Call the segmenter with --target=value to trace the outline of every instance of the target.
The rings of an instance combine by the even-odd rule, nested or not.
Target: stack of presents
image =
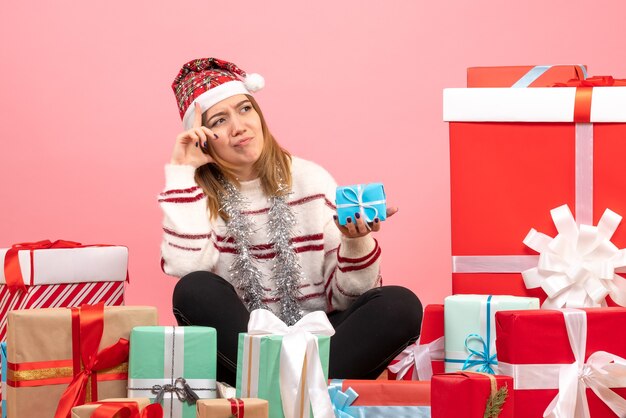
[[[453,292],[442,304],[426,306],[420,338],[390,363],[386,380],[327,380],[331,327],[324,313],[314,312],[289,328],[268,311],[252,311],[248,332],[240,335],[236,389],[216,382],[216,331],[206,327],[157,327],[157,312],[153,307],[122,306],[128,255],[126,247],[45,241],[15,245],[0,252],[5,268],[0,270],[0,331],[2,367],[2,415],[11,418],[193,418],[197,417],[280,418],[460,417],[471,418],[573,418],[626,417],[626,280],[618,274],[626,269],[626,228],[618,228],[626,208],[626,176],[621,175],[622,156],[626,155],[626,82],[608,77],[588,77],[584,66],[486,67],[468,69],[468,87],[444,90],[444,118],[450,125]],[[358,204],[368,206],[368,197],[358,192]]]

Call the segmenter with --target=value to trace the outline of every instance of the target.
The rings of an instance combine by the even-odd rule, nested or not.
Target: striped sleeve
[[[207,211],[207,200],[203,190],[194,182],[195,167],[183,165],[166,165],[165,169],[166,179],[166,186],[164,190],[158,197],[158,201],[163,212],[163,238],[161,246],[161,267],[166,274],[179,277],[197,270],[209,270],[215,265],[218,255],[217,249],[214,245],[215,237]]]
[[[328,215],[330,219],[326,225],[324,234],[325,240],[325,290],[330,310],[344,310],[362,294],[371,289],[382,285],[380,273],[380,260],[381,250],[377,242],[371,234],[358,238],[347,238],[340,232],[332,218],[336,210],[330,209]],[[327,193],[334,203],[334,196],[330,195],[331,189],[334,194],[335,187],[334,183]]]

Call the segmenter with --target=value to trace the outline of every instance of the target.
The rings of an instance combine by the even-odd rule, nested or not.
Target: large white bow
[[[444,337],[441,337],[429,343],[425,344],[420,344],[420,338],[413,344],[409,346],[397,356],[398,362],[388,366],[389,371],[397,374],[396,380],[401,380],[408,372],[411,366],[415,366],[413,371],[412,380],[431,380],[433,373],[431,360],[444,360]]]
[[[617,248],[610,240],[623,217],[608,209],[603,214],[597,226],[585,225],[577,225],[567,204],[551,210],[551,215],[558,232],[554,239],[532,228],[524,240],[527,246],[540,253],[538,266],[521,272],[526,286],[528,289],[540,287],[545,291],[548,297],[542,305],[545,309],[566,307],[573,308],[606,306],[605,298],[608,294],[619,305],[626,306],[626,280],[615,273],[617,268],[626,266],[626,250]]]
[[[307,418],[311,407],[315,418],[333,418],[334,414],[328,390],[327,382],[324,376],[319,356],[317,340],[314,334],[332,336],[335,332],[325,313],[321,311],[309,313],[292,326],[288,326],[268,310],[258,309],[251,312],[248,327],[248,335],[283,335],[280,359],[280,390],[285,418]]]
[[[609,388],[614,387],[626,387],[626,359],[617,356],[603,351],[594,352],[588,359],[587,363],[584,362],[587,339],[587,316],[585,311],[574,309],[564,309],[563,312],[569,340],[575,359],[574,363],[561,366],[559,374],[559,392],[544,412],[544,418],[591,418],[586,395],[586,387],[591,388],[596,394],[618,417],[626,417],[626,401]]]

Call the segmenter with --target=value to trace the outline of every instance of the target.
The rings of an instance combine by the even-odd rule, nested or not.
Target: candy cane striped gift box
[[[17,256],[25,290],[11,289],[7,282],[12,283],[11,278],[7,279],[8,274],[6,255],[9,249],[0,249],[0,258],[6,268],[0,270],[0,342],[6,340],[7,317],[9,311],[19,309],[32,309],[62,307],[77,307],[83,304],[93,304],[103,301],[108,306],[124,305],[124,285],[127,277],[128,249],[122,246],[82,246],[73,248],[61,248],[27,249],[18,251]]]

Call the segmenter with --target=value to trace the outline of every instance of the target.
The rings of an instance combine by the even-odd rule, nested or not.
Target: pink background
[[[383,247],[383,275],[385,284],[403,284],[417,293],[424,303],[438,303],[450,292],[449,173],[447,127],[442,120],[442,88],[464,86],[467,66],[567,63],[586,63],[592,75],[626,76],[624,52],[626,2],[598,0],[590,10],[587,2],[531,0],[516,3],[499,1],[387,2],[358,0],[302,2],[254,2],[160,1],[104,2],[60,0],[53,2],[4,2],[0,16],[0,190],[1,196],[0,247],[17,242],[62,238],[87,243],[115,243],[129,246],[131,283],[127,290],[127,303],[158,305],[162,324],[173,323],[170,298],[175,281],[160,271],[161,212],[155,200],[163,185],[163,164],[169,160],[173,139],[182,128],[170,85],[182,64],[195,57],[213,56],[231,60],[247,71],[263,74],[267,87],[256,95],[277,139],[294,154],[321,163],[343,184],[384,181],[389,201],[401,211],[385,225],[378,238]]]

